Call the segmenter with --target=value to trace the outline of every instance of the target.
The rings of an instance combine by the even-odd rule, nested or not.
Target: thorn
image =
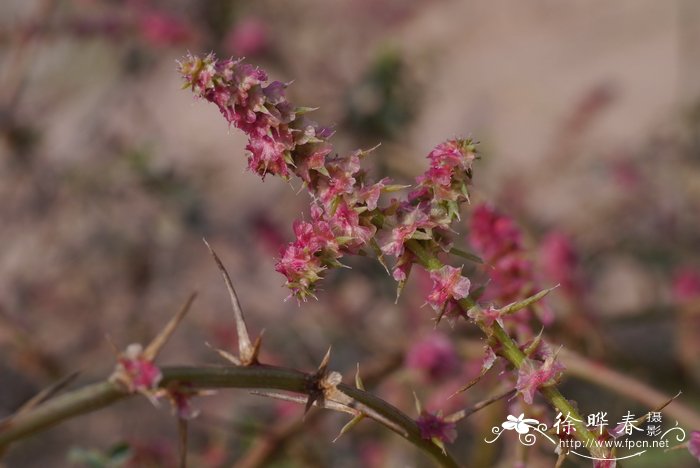
[[[481,380],[488,370],[489,369],[482,369],[481,373],[464,386],[460,388],[448,397],[448,400],[468,390],[478,383]]]
[[[365,418],[365,414],[359,413],[351,419],[348,423],[343,426],[338,435],[332,441],[334,444],[337,440]]]
[[[435,322],[434,329],[438,329],[437,328],[440,322],[444,316],[446,312],[446,308],[444,306],[443,308],[439,313],[437,317],[433,319]]]
[[[323,381],[327,375],[328,366],[330,359],[331,347],[330,345],[320,364],[316,371],[309,379],[307,385],[308,393],[308,397],[305,405],[304,418],[315,402],[319,401],[321,405],[324,399],[324,389],[322,385]]]
[[[511,314],[526,308],[531,305],[537,302],[543,298],[548,294],[560,286],[557,283],[554,287],[540,291],[537,293],[521,301],[512,303],[508,305],[501,309],[502,315],[506,315]]]
[[[320,377],[324,376],[327,372],[328,365],[329,363],[332,346],[329,346],[329,347],[317,370],[315,374],[316,376]]]
[[[312,391],[310,391],[306,400],[303,417],[302,419],[305,420],[305,418],[309,411],[312,406],[316,403],[322,404],[321,402],[320,395],[319,393]]]
[[[226,360],[232,363],[237,366],[240,366],[241,364],[240,360],[235,356],[227,352],[227,351],[216,348],[215,348],[207,342],[205,342],[205,345],[217,353]]]
[[[365,389],[364,384],[360,375],[360,366],[358,361],[357,365],[357,369],[355,377],[355,382],[356,388],[357,388],[364,391]]]
[[[567,455],[566,452],[561,451],[563,452],[559,454],[554,468],[560,468],[562,467]]]
[[[423,413],[423,408],[421,403],[415,391],[413,391],[414,400],[416,409],[419,415]]]
[[[197,294],[196,292],[193,292],[180,310],[166,325],[163,329],[151,342],[143,351],[143,356],[148,360],[153,362],[162,348],[173,334],[177,327],[189,310]]]
[[[436,437],[432,437],[431,440],[435,445],[436,445],[442,450],[443,454],[446,454],[446,449],[444,444],[442,440]]]
[[[307,400],[302,396],[292,395],[275,392],[261,391],[251,391],[250,394],[260,396],[276,399],[278,400],[292,402],[301,404],[305,404]],[[350,414],[354,416],[358,415],[358,411],[343,404],[332,401],[318,401],[313,404],[322,408],[333,410]]]
[[[450,418],[454,417],[458,414],[461,414],[458,420],[463,418],[468,417],[486,407],[502,399],[507,398],[517,392],[517,389],[510,389],[506,391],[489,398],[481,401],[477,403],[469,409],[463,410],[450,416]]]
[[[528,345],[524,351],[525,356],[529,358],[536,352],[540,344],[541,344],[543,331],[544,331],[544,327],[541,327],[540,331],[536,337],[535,337],[530,345]]]
[[[227,287],[233,309],[239,345],[239,355],[241,363],[246,366],[257,364],[257,352],[251,343],[247,328],[239,301],[231,280],[230,276],[227,271],[222,262],[214,250],[204,238],[203,240],[214,259],[223,277]]]

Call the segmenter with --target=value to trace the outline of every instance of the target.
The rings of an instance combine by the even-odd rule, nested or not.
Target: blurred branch
[[[625,375],[602,364],[591,361],[572,351],[563,348],[558,355],[564,364],[568,374],[609,389],[614,392],[641,403],[650,408],[654,408],[671,399],[671,397],[632,377]],[[678,401],[674,401],[663,411],[690,429],[700,429],[700,413]]]
[[[162,367],[163,378],[160,385],[163,389],[174,383],[190,386],[197,389],[236,388],[276,389],[306,395],[312,391],[309,383],[313,375],[290,369],[263,365],[242,367]],[[9,421],[0,433],[0,450],[6,450],[10,444],[77,416],[97,410],[134,395],[129,393],[115,382],[103,381],[79,389],[54,398],[30,411],[17,415]],[[421,437],[419,429],[414,420],[395,407],[376,396],[356,388],[341,383],[337,385],[337,389],[355,401],[369,408],[401,430],[409,442],[431,456],[436,463],[445,467],[458,467],[456,461],[432,442]]]

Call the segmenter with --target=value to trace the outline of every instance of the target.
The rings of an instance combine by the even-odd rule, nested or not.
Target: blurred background
[[[105,377],[115,362],[106,335],[121,349],[131,342],[147,342],[195,289],[200,293],[194,308],[163,353],[161,364],[222,363],[205,344],[235,348],[233,324],[225,288],[201,238],[206,236],[229,268],[254,335],[265,328],[264,361],[311,371],[332,344],[332,367],[351,377],[358,361],[372,390],[413,416],[413,389],[431,410],[454,411],[494,393],[498,375],[449,402],[445,397],[479,372],[482,342],[473,327],[442,325],[434,332],[429,308],[421,308],[429,281],[416,274],[396,305],[395,285],[376,261],[351,259],[352,269],[330,273],[316,302],[284,301],[288,294],[273,266],[280,247],[291,239],[291,222],[307,213],[308,197],[281,181],[245,172],[244,135],[228,126],[215,107],[183,91],[175,61],[189,52],[244,56],[280,81],[295,81],[287,93],[296,105],[320,108],[313,117],[338,129],[333,139],[339,152],[383,143],[366,162],[373,175],[407,181],[424,171],[429,149],[448,138],[468,135],[481,142],[482,159],[476,164],[473,203],[489,201],[521,225],[542,285],[565,284],[549,299],[557,318],[547,333],[552,341],[669,393],[682,390],[684,403],[699,408],[700,359],[700,3],[693,0],[552,1],[362,0],[308,1],[5,0],[0,5],[0,403],[3,417],[59,377],[80,369],[79,384]],[[365,421],[333,445],[330,441],[346,421],[342,415],[317,413],[301,423],[302,408],[263,399],[236,389],[195,401],[203,413],[191,426],[191,466],[354,467],[427,466],[427,460],[394,434]],[[142,397],[84,416],[18,444],[6,457],[6,466],[175,466],[178,428],[167,407],[155,409]],[[484,444],[482,440],[509,410],[502,402],[460,424],[460,436],[450,450],[470,466],[511,466],[518,455],[517,443]],[[562,389],[584,409],[609,411],[611,418],[651,409],[572,376]],[[624,466],[697,466],[688,453],[654,450]],[[530,452],[531,466],[553,466],[550,446]],[[469,207],[458,229],[468,232]],[[565,466],[588,466],[574,459]]]

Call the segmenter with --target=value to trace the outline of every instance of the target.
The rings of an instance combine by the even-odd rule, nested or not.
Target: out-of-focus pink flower
[[[141,439],[136,440],[131,440],[129,444],[131,455],[125,466],[128,468],[138,468],[146,466],[177,466],[178,459],[176,455],[176,451],[172,441],[165,439],[145,441]]]
[[[227,53],[238,56],[251,56],[263,53],[269,45],[269,35],[267,26],[260,18],[248,17],[239,22],[229,30],[224,40],[224,47]]]
[[[603,460],[594,460],[593,463],[593,468],[615,468],[617,465],[616,460],[610,459],[607,459]]]
[[[168,387],[165,392],[172,405],[174,412],[179,419],[190,420],[195,418],[199,415],[200,411],[193,406],[191,400],[194,396],[199,396],[202,392],[181,385]]]
[[[428,440],[436,439],[442,442],[453,443],[457,436],[456,426],[455,423],[446,421],[443,417],[425,411],[424,410],[416,421],[422,438]]]
[[[443,312],[449,301],[453,302],[468,296],[470,287],[470,283],[469,279],[461,275],[461,268],[457,268],[446,265],[441,268],[430,273],[430,277],[433,282],[433,287],[427,298],[427,302],[438,312]]]
[[[700,298],[700,271],[689,267],[684,267],[676,270],[674,274],[672,288],[674,298],[676,302],[683,304]]]
[[[552,232],[545,237],[540,247],[540,258],[545,275],[555,284],[560,284],[564,292],[572,296],[576,296],[580,291],[580,285],[577,276],[578,259],[572,243],[568,236],[560,232]]]
[[[535,294],[540,290],[533,266],[522,244],[522,233],[512,218],[504,215],[489,205],[482,204],[474,207],[470,227],[470,242],[475,251],[485,262],[484,269],[490,280],[486,287],[481,299],[485,301],[492,301],[502,305],[518,301]],[[525,309],[509,316],[506,325],[512,324],[516,332],[523,338],[533,335],[529,325],[533,310]],[[546,326],[553,321],[553,313],[545,302],[540,302],[534,309],[538,314],[539,320]]]
[[[139,31],[144,40],[152,45],[160,47],[180,44],[189,41],[194,35],[191,25],[183,19],[161,11],[151,10],[142,14],[139,20]]]
[[[499,213],[491,206],[485,204],[481,204],[473,208],[471,219],[470,230],[470,243],[479,253],[486,262],[490,263],[494,261],[499,257],[514,250],[520,250],[522,247],[522,236],[520,230],[511,218],[504,216]]]
[[[409,350],[406,357],[407,367],[419,370],[424,373],[429,380],[441,380],[451,376],[459,369],[459,359],[451,342],[443,334],[435,333],[419,341],[412,346]]]
[[[565,368],[562,364],[557,361],[554,356],[550,356],[540,365],[529,359],[524,361],[518,372],[518,379],[516,385],[517,390],[522,394],[525,402],[529,404],[533,404],[534,393],[542,387],[553,384],[557,382]]]
[[[692,456],[693,456],[700,461],[700,431],[691,431],[690,438],[688,444],[688,449]]]
[[[622,188],[625,191],[632,193],[639,189],[642,183],[642,176],[639,170],[631,160],[624,160],[613,163],[611,170],[613,178],[618,187]]]

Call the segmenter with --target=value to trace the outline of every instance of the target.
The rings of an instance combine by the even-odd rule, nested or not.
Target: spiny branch
[[[118,384],[105,380],[58,396],[24,413],[17,415],[0,433],[0,449],[6,448],[12,443],[25,438],[70,419],[108,406],[120,400],[135,396]],[[308,382],[314,375],[290,369],[264,365],[243,367],[162,367],[163,378],[159,385],[164,388],[173,383],[189,386],[196,389],[234,388],[281,390],[308,396]],[[453,458],[430,441],[422,439],[417,425],[414,420],[392,405],[372,394],[351,386],[340,383],[336,388],[353,400],[391,422],[390,428],[406,439],[412,444],[428,454],[442,467],[455,467],[459,466]]]

